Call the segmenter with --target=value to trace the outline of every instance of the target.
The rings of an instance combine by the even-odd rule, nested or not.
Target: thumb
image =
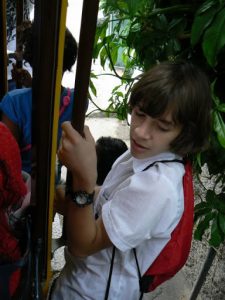
[[[84,127],[84,135],[86,140],[91,142],[94,143],[95,143],[94,137],[92,135],[88,126],[86,124]]]
[[[62,123],[63,136],[64,136],[71,140],[73,142],[78,140],[76,139],[82,138],[78,132],[74,129],[70,121],[66,121]]]

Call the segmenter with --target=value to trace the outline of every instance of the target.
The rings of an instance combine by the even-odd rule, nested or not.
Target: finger
[[[66,135],[64,130],[62,130],[62,137],[63,139]]]
[[[65,154],[69,151],[71,147],[71,143],[67,140],[69,139],[64,138],[66,139],[62,139],[61,142],[61,143],[58,149],[58,157],[61,162],[62,158],[62,156],[63,158]]]
[[[93,137],[89,128],[86,124],[84,127],[84,135],[86,139],[87,140],[91,142],[95,143],[94,137]]]
[[[57,152],[58,158],[61,164],[64,165],[62,157],[63,157],[63,153],[62,146],[60,146]]]
[[[67,121],[62,123],[62,129],[64,133],[64,137],[65,136],[70,140],[73,142],[78,142],[81,138],[82,140],[82,136],[72,127],[71,122]]]
[[[59,148],[61,155],[62,153],[67,154],[74,150],[74,145],[75,147],[77,143],[76,140],[72,140],[71,142],[71,139],[65,134],[62,136],[61,143]]]

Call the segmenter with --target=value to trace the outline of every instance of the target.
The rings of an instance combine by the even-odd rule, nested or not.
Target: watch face
[[[71,198],[74,203],[78,206],[83,207],[85,206],[93,203],[94,193],[94,192],[91,194],[89,194],[83,191],[79,191],[79,192],[70,193]]]
[[[87,198],[85,195],[81,194],[79,195],[77,195],[76,198],[76,202],[81,205],[82,205],[86,204],[88,199]]]

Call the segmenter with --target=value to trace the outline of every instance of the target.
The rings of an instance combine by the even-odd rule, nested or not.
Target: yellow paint
[[[50,281],[52,277],[51,262],[52,233],[53,211],[53,207],[55,188],[55,167],[56,161],[57,141],[58,129],[59,111],[61,92],[62,71],[63,65],[63,60],[64,46],[65,36],[66,22],[67,4],[68,6],[67,0],[62,0],[61,9],[60,22],[59,31],[58,56],[56,76],[55,91],[54,107],[53,126],[52,140],[51,161],[51,174],[50,178],[49,201],[49,210],[48,217],[49,215],[48,226],[48,255],[47,262],[48,260],[47,269],[47,274],[46,281],[44,285],[43,290],[44,294],[46,295],[48,291]]]

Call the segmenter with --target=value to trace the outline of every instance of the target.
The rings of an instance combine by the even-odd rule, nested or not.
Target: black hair
[[[193,153],[201,151],[208,144],[211,127],[211,95],[209,81],[205,74],[196,66],[189,62],[181,61],[175,62],[164,62],[157,65],[142,75],[140,80],[134,86],[131,93],[129,104],[131,109],[138,105],[143,112],[154,118],[160,117],[167,111],[171,110],[172,116],[174,123],[182,126],[181,132],[175,140],[170,145],[172,151],[183,156],[189,153]]]
[[[71,33],[68,28],[66,28],[65,37],[64,51],[63,64],[63,74],[66,70],[70,71],[76,60],[77,56],[77,43],[75,39]]]
[[[32,66],[33,66],[33,23],[29,21],[25,21],[18,27],[20,34],[20,39],[19,43],[21,44],[23,51],[23,59],[27,62]],[[66,70],[70,71],[76,60],[77,56],[77,49],[78,51],[77,43],[75,39],[71,33],[68,28],[66,28],[65,37],[64,49],[63,64],[63,74]]]
[[[100,137],[96,142],[97,164],[97,173],[98,171],[97,185],[102,185],[113,164],[117,158],[125,152],[128,148],[126,144],[123,140],[117,138],[107,137]]]

